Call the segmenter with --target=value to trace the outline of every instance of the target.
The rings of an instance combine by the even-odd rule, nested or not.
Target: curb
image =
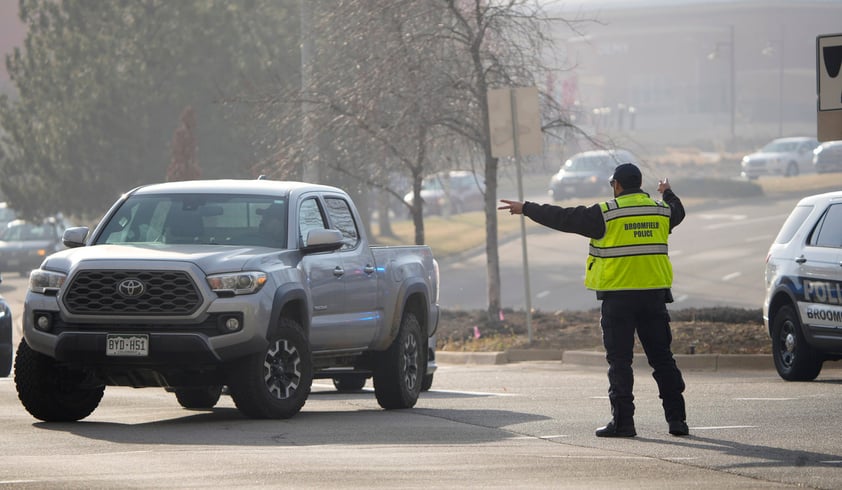
[[[485,365],[500,365],[518,362],[541,361],[559,361],[563,364],[607,368],[604,352],[592,351],[567,351],[547,349],[513,349],[501,352],[457,352],[437,351],[436,356],[436,362],[442,364]],[[687,355],[680,354],[674,356],[679,369],[689,371],[762,370],[775,370],[772,355],[709,354]],[[635,358],[640,362],[645,362],[645,354],[637,354]]]

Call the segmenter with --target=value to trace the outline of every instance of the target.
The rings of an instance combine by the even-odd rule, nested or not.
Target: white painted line
[[[536,298],[543,298],[549,295],[550,293],[549,289],[541,292],[536,295]]]
[[[698,215],[699,219],[710,220],[722,220],[739,221],[747,219],[747,215],[739,215],[723,214],[707,213]]]
[[[779,216],[770,216],[757,218],[749,220],[744,219],[734,220],[729,222],[710,225],[703,228],[706,230],[710,230],[729,227],[740,226],[744,226],[748,223],[755,223],[774,220],[780,221],[787,216],[781,215]],[[734,217],[744,218],[746,217],[742,215],[738,215]]]
[[[733,429],[754,428],[758,428],[758,426],[748,426],[736,425],[734,426],[720,426],[698,427],[690,427],[691,430],[712,430]]]
[[[773,235],[760,235],[749,238],[744,241],[748,243],[752,242],[763,241],[771,243],[774,237]]]
[[[722,281],[730,281],[730,280],[740,276],[741,275],[743,275],[739,272],[736,272],[729,274],[722,277]]]
[[[683,254],[683,251],[679,250],[670,250],[669,252],[669,256],[672,257],[679,256]]]
[[[607,396],[594,396],[588,398],[590,399],[606,399],[610,398],[606,395]]]
[[[740,398],[734,398],[734,400],[743,401],[787,401],[796,400],[799,398],[755,398],[744,397]]]
[[[684,294],[686,295],[679,295],[679,296],[674,298],[674,302],[678,303],[681,302],[685,301],[688,299],[688,295]]]
[[[534,439],[546,440],[571,437],[568,435],[543,435],[541,436],[519,436],[508,439],[511,440],[536,440]]]
[[[520,396],[519,394],[511,393],[500,393],[478,392],[465,391],[449,390],[430,390],[429,393],[446,393],[467,395],[478,396],[498,396],[502,397],[513,396]]]

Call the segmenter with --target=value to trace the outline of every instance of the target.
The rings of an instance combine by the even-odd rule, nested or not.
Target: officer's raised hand
[[[514,215],[517,214],[522,214],[523,210],[523,202],[501,199],[501,203],[502,202],[506,204],[498,207],[498,210],[509,210],[510,214]]]

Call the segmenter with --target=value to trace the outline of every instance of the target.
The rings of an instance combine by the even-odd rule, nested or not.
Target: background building
[[[565,28],[563,64],[569,67],[552,86],[562,100],[566,100],[582,126],[643,154],[660,152],[663,147],[688,145],[706,150],[741,150],[754,147],[776,136],[816,135],[816,36],[842,32],[842,0],[745,0],[739,1],[697,0],[582,0],[565,2],[561,15],[598,20],[584,24],[582,36],[571,35]]]

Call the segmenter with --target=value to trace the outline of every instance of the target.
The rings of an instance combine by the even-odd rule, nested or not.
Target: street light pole
[[[734,25],[730,25],[729,30],[730,34],[729,41],[725,42],[717,42],[714,51],[707,55],[708,60],[713,60],[720,57],[720,49],[726,46],[729,50],[729,78],[730,92],[729,96],[730,114],[730,131],[731,141],[734,141],[735,137],[736,101],[736,67],[735,30]]]
[[[736,83],[735,50],[735,30],[734,25],[730,25],[730,44],[729,42],[730,50],[730,133],[732,141],[735,139],[735,132],[736,96]]]
[[[778,136],[783,137],[783,118],[784,96],[784,70],[785,62],[784,58],[785,52],[785,25],[780,25],[780,38],[769,40],[766,48],[762,49],[762,55],[771,57],[775,52],[778,56]]]
[[[783,137],[783,116],[784,92],[783,88],[784,84],[784,63],[785,37],[785,28],[783,24],[780,27],[780,39],[779,62],[779,103],[778,126],[778,131],[779,137]]]

